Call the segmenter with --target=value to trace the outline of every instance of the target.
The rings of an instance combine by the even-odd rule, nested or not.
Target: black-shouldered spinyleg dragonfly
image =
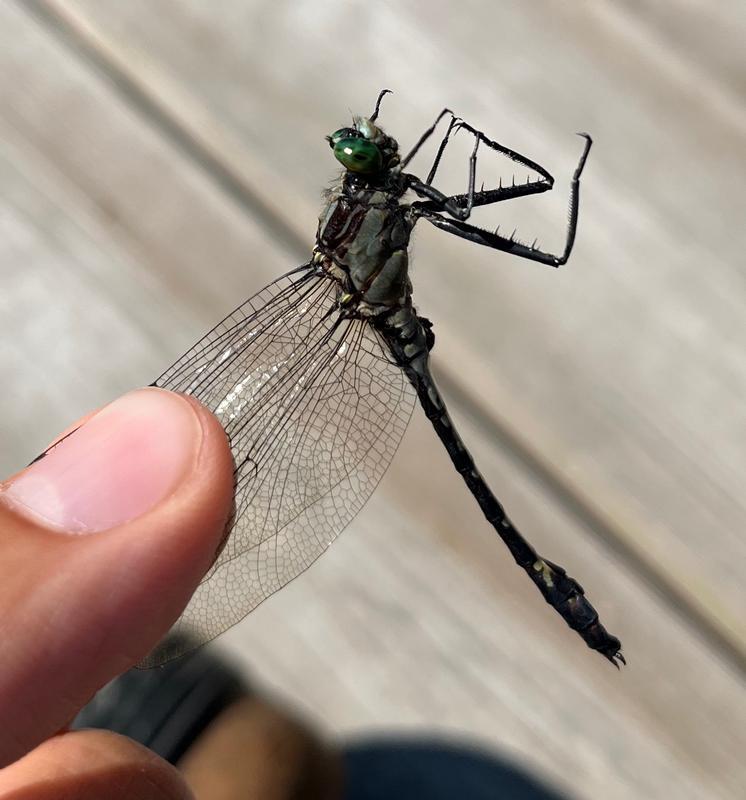
[[[169,640],[201,643],[217,636],[311,565],[355,516],[375,488],[392,459],[412,413],[416,397],[484,515],[544,597],[589,646],[614,663],[625,663],[619,640],[606,631],[580,585],[559,566],[540,556],[518,531],[483,478],[456,429],[430,371],[429,355],[435,341],[431,323],[413,308],[407,251],[414,226],[422,219],[451,234],[506,253],[555,267],[566,263],[574,245],[578,216],[580,179],[592,142],[588,134],[572,180],[567,234],[563,252],[558,256],[467,222],[474,208],[551,190],[554,179],[541,165],[494,141],[445,108],[405,156],[377,123],[383,90],[370,117],[353,117],[353,125],[337,130],[326,139],[344,170],[324,199],[314,250],[308,262],[274,281],[236,309],[152,384],[194,396],[216,414],[227,432],[235,462],[235,508],[223,548],[175,627],[196,631],[197,638]],[[432,185],[450,137],[460,129],[473,136],[467,192],[448,196]],[[475,190],[478,147],[486,147],[537,173],[537,179],[518,184]],[[406,167],[444,118],[449,121],[425,181],[406,171]],[[149,664],[161,663],[181,653],[167,644],[146,659]]]

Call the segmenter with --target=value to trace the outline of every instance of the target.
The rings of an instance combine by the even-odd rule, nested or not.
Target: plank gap
[[[301,263],[309,257],[308,243],[279,214],[275,213],[253,189],[225,162],[203,145],[161,105],[156,97],[130,71],[126,71],[112,61],[103,49],[69,18],[65,16],[44,0],[17,1],[20,6],[80,58],[94,67],[97,72],[108,81],[119,95],[182,153],[197,165],[214,181],[216,185],[259,225],[265,227],[271,236],[287,249],[296,253]]]

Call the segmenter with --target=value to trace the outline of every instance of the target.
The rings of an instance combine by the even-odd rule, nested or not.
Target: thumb
[[[191,398],[152,388],[129,393],[85,420],[78,430],[51,448],[46,455],[0,486],[0,767],[10,763],[62,728],[103,684],[142,658],[172,625],[213,560],[229,516],[233,488],[231,455],[223,429],[210,413]]]
[[[103,730],[72,731],[47,740],[21,759],[0,771],[0,797],[6,800],[110,800],[194,800],[194,795],[177,769],[143,746],[125,737]]]

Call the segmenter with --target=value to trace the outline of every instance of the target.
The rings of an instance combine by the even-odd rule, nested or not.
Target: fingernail
[[[75,533],[97,532],[113,528],[143,515],[171,494],[196,463],[202,436],[202,428],[195,409],[188,401],[178,395],[157,389],[143,389],[124,395],[87,421],[80,429],[50,450],[45,457],[33,464],[2,489],[1,498],[22,513],[27,513],[47,527]]]

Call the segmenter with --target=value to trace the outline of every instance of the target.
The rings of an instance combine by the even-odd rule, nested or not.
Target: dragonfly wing
[[[417,397],[403,371],[393,363],[386,345],[366,320],[343,318],[336,309],[337,283],[307,267],[280,278],[242,305],[166,371],[154,385],[193,395],[214,412],[226,429],[235,461],[235,507],[232,529],[220,554],[202,582],[172,632],[190,631],[192,645],[213,639],[310,566],[324,552],[367,501],[389,465],[409,421]],[[156,649],[142,665],[151,667],[182,654],[184,644]],[[169,640],[184,642],[180,635]]]

